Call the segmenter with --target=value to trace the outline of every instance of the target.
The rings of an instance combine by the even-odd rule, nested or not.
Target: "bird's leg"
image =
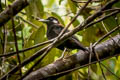
[[[63,51],[61,56],[60,56],[58,60],[60,60],[64,59],[65,53],[67,50],[67,48],[64,48],[64,51]]]

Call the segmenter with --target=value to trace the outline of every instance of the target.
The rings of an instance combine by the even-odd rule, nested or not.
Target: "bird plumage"
[[[56,18],[52,17],[49,17],[48,20],[47,18],[45,23],[47,24],[47,37],[49,40],[54,38],[57,37],[64,28],[63,26],[59,24],[59,22]],[[73,35],[64,42],[58,46],[56,47],[62,50],[64,50],[65,47],[69,49],[75,49],[88,50],[82,45],[81,44],[79,40],[78,40],[76,36]],[[69,30],[65,31],[68,32],[69,32]]]

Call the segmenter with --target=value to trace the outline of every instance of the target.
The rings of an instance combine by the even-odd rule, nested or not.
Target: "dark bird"
[[[49,17],[46,19],[40,19],[39,21],[43,22],[47,24],[47,36],[48,40],[52,39],[58,36],[60,33],[64,28],[59,22],[58,19],[57,19],[53,17]],[[76,37],[77,36],[72,35],[74,36],[72,36],[69,38],[64,42],[58,46],[56,47],[62,50],[64,50],[64,48],[73,49],[80,49],[86,51],[84,50],[88,50],[83,46],[82,46],[80,42]],[[65,31],[67,32],[70,30]]]

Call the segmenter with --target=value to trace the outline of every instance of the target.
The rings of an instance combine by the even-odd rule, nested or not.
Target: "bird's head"
[[[49,17],[46,19],[40,19],[39,21],[46,23],[47,25],[52,24],[59,24],[58,18],[57,20],[55,17]]]

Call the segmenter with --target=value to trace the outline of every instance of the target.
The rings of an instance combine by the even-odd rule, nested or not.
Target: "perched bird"
[[[47,36],[48,40],[52,39],[58,36],[60,33],[64,28],[59,22],[58,19],[57,19],[54,17],[49,17],[46,19],[40,19],[39,21],[43,22],[47,24]],[[73,49],[80,49],[86,51],[84,50],[88,50],[83,46],[82,46],[80,42],[76,37],[77,36],[72,35],[74,36],[72,36],[69,38],[64,42],[58,46],[56,47],[59,49],[64,50],[64,48]],[[65,31],[67,32],[70,30]]]

